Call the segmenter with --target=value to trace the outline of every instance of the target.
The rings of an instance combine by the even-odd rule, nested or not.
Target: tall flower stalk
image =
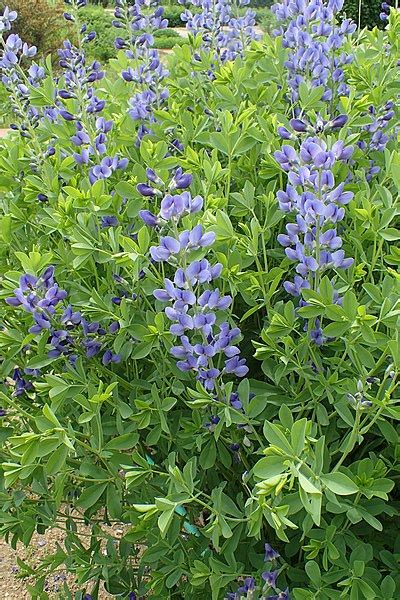
[[[45,69],[34,62],[26,69],[26,63],[30,61],[36,56],[37,50],[36,46],[30,46],[22,40],[18,34],[9,33],[13,23],[17,18],[17,12],[11,10],[6,6],[0,18],[1,47],[0,54],[0,73],[1,79],[9,95],[12,110],[16,120],[10,125],[11,129],[18,131],[22,137],[31,142],[29,150],[31,167],[36,171],[46,157],[54,153],[54,149],[51,145],[43,149],[36,131],[46,111],[33,105],[31,101],[31,89],[38,87],[45,76]]]
[[[338,141],[329,146],[325,141],[316,137],[307,137],[297,150],[291,145],[283,145],[280,151],[275,152],[275,158],[288,175],[288,183],[285,190],[279,191],[277,195],[280,209],[286,213],[291,213],[296,221],[286,225],[286,234],[278,234],[278,241],[284,248],[288,258],[297,263],[296,270],[297,274],[292,281],[287,281],[283,284],[287,292],[295,296],[300,296],[302,288],[310,288],[318,292],[321,279],[326,270],[339,268],[348,269],[353,263],[353,258],[346,258],[342,247],[342,240],[338,231],[338,224],[345,216],[344,206],[350,202],[354,193],[345,190],[344,182],[337,182],[334,173],[338,164],[348,161],[352,154],[353,147],[345,145],[343,141]]]
[[[272,9],[278,21],[282,22],[282,26],[274,31],[274,35],[282,35],[282,45],[288,50],[288,56],[285,65],[288,72],[288,84],[290,92],[290,101],[294,108],[295,117],[299,115],[298,103],[301,83],[303,83],[314,88],[322,86],[322,100],[326,102],[331,115],[335,112],[338,96],[347,96],[349,92],[345,79],[343,67],[352,61],[352,57],[342,50],[346,37],[355,31],[356,25],[348,19],[344,19],[340,24],[336,22],[336,15],[343,7],[343,0],[330,0],[326,2],[322,0],[283,0],[283,2],[274,5]]]
[[[277,131],[284,140],[293,140],[293,145],[285,144],[273,155],[281,167],[287,174],[287,187],[277,192],[277,197],[280,209],[295,219],[286,225],[286,233],[278,235],[278,241],[285,249],[286,256],[296,263],[296,274],[293,279],[284,282],[284,288],[290,294],[300,298],[300,306],[304,306],[303,289],[310,289],[319,294],[322,277],[338,269],[349,269],[354,262],[352,257],[346,257],[342,245],[339,224],[345,217],[345,206],[352,200],[354,193],[346,190],[340,171],[340,164],[349,163],[354,150],[353,146],[347,146],[342,140],[334,141],[331,136],[348,122],[347,115],[337,115],[336,108],[340,96],[347,95],[348,91],[342,66],[351,59],[344,53],[338,54],[347,33],[353,33],[355,25],[345,19],[338,27],[334,16],[342,7],[342,0],[329,0],[326,4],[321,0],[315,2],[284,0],[282,4],[275,5],[274,11],[278,19],[286,22],[286,26],[275,32],[282,35],[283,43],[289,50],[286,66],[288,70],[288,85],[296,117],[291,120],[292,132],[282,126]],[[326,102],[324,114],[331,115],[327,121],[318,113],[313,124],[302,115],[300,104],[300,88],[302,84],[322,87],[322,100]],[[319,346],[326,342],[319,319],[313,319],[311,327],[306,324],[311,340]],[[340,303],[341,299],[335,290],[333,301]]]
[[[70,12],[65,12],[64,16],[67,21],[75,24],[77,45],[68,40],[64,42],[63,48],[59,50],[60,65],[63,70],[63,87],[58,90],[58,97],[64,104],[59,110],[59,114],[64,120],[75,124],[75,133],[71,136],[71,140],[77,149],[73,154],[76,164],[89,167],[89,177],[91,184],[100,179],[108,179],[116,169],[126,169],[128,160],[117,155],[111,156],[107,154],[107,137],[113,126],[112,120],[105,120],[101,115],[105,105],[105,100],[98,97],[96,90],[93,84],[104,77],[104,73],[98,60],[87,63],[85,45],[95,39],[95,32],[87,32],[87,26],[80,24],[78,10],[87,4],[87,0],[65,0]]]
[[[151,133],[151,124],[155,122],[154,111],[162,106],[169,94],[163,82],[169,73],[162,64],[158,52],[154,47],[154,31],[168,27],[168,20],[163,18],[163,7],[158,6],[157,0],[136,0],[131,7],[126,0],[117,0],[113,25],[120,30],[120,36],[116,38],[115,44],[117,49],[123,49],[131,65],[121,73],[124,80],[133,84],[135,93],[130,100],[129,116],[139,124],[137,141],[139,145],[144,135]]]
[[[201,9],[201,13],[194,13],[187,7],[180,17],[186,24],[187,29],[195,35],[201,35],[203,50],[211,52],[215,61],[224,63],[229,60],[233,60],[238,56],[243,56],[245,50],[252,40],[258,37],[254,29],[255,23],[255,12],[248,9],[244,15],[240,15],[240,9],[249,4],[249,0],[190,0],[190,4]],[[180,4],[186,4],[185,0],[181,0]]]
[[[220,401],[224,400],[224,378],[232,376],[243,377],[248,371],[245,360],[240,357],[240,350],[236,344],[240,336],[240,329],[231,325],[226,313],[232,302],[231,296],[224,295],[214,283],[221,275],[222,267],[221,263],[214,263],[206,257],[215,240],[215,234],[210,231],[205,231],[200,223],[182,231],[178,230],[183,217],[198,213],[203,208],[203,200],[200,196],[192,197],[189,191],[172,193],[190,187],[192,177],[178,169],[169,185],[169,194],[156,189],[163,183],[152,170],[148,170],[148,183],[138,185],[138,191],[143,195],[149,197],[162,197],[159,212],[155,214],[147,210],[141,211],[140,216],[147,225],[156,229],[160,234],[159,245],[149,248],[153,263],[163,263],[172,274],[164,279],[164,288],[154,290],[154,296],[160,302],[167,305],[164,311],[167,318],[171,323],[170,332],[175,339],[175,343],[169,352],[177,359],[177,367],[184,372],[192,372],[205,389],[215,393]]]

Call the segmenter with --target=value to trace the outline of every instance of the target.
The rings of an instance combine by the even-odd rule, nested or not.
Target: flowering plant
[[[64,16],[75,32],[59,51],[59,68],[54,75],[52,61],[35,62],[35,51],[11,31],[16,14],[6,8],[0,17],[2,81],[12,100],[11,132],[0,141],[0,303],[1,533],[8,542],[30,544],[34,533],[62,528],[65,542],[33,569],[28,562],[19,562],[20,576],[30,577],[32,598],[48,598],[49,578],[63,570],[59,591],[65,598],[96,599],[102,591],[124,599],[303,600],[341,598],[394,600],[400,593],[396,521],[399,511],[395,483],[399,475],[399,369],[398,194],[400,187],[398,76],[400,17],[388,8],[386,31],[357,31],[349,20],[336,21],[342,6],[338,0],[287,0],[274,8],[281,28],[271,36],[255,39],[251,13],[235,12],[247,2],[192,2],[202,12],[181,8],[193,36],[164,61],[152,46],[154,29],[167,27],[161,6],[151,0],[116,1],[114,21],[117,55],[106,68],[89,58],[94,37],[81,20],[83,0],[68,0]],[[69,572],[79,589],[72,593]]]

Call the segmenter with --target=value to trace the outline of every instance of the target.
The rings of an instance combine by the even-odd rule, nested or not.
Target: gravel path
[[[44,535],[34,534],[31,543],[27,549],[23,544],[18,544],[17,550],[13,550],[4,540],[0,539],[0,600],[30,600],[32,597],[27,589],[27,585],[34,583],[32,579],[19,577],[19,569],[17,563],[17,557],[24,561],[32,568],[38,566],[43,558],[47,555],[53,553],[56,549],[56,543],[62,545],[63,541],[63,532],[58,529],[48,529]],[[60,598],[59,591],[65,580],[67,583],[70,591],[74,592],[81,589],[75,585],[75,577],[71,574],[68,575],[61,570],[57,575],[53,575],[49,577],[47,591],[50,598],[55,600]],[[110,600],[115,597],[102,590],[99,595],[99,600]]]

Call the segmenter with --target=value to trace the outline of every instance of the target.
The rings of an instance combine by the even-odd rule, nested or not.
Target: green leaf
[[[264,458],[260,459],[253,468],[253,472],[254,476],[260,479],[265,480],[269,479],[278,475],[286,471],[285,463],[286,457],[274,455],[269,455]]]
[[[303,489],[303,490],[309,494],[317,494],[317,495],[321,494],[321,490],[316,487],[312,482],[299,471],[298,470],[297,474],[299,481],[299,483]]]
[[[305,434],[307,426],[307,420],[308,419],[304,418],[299,420],[294,423],[291,429],[291,445],[293,449],[296,456],[300,456],[304,449],[305,441]]]
[[[100,498],[107,487],[107,483],[100,483],[98,484],[91,485],[84,490],[77,501],[76,505],[84,510],[86,510],[95,504]]]
[[[139,439],[139,435],[135,433],[127,433],[116,437],[111,440],[105,445],[105,449],[114,450],[126,450],[135,447]]]
[[[160,530],[162,538],[165,538],[167,532],[171,524],[174,514],[175,510],[175,506],[174,506],[168,510],[165,511],[159,516],[158,521],[158,526]]]
[[[134,349],[131,354],[130,358],[133,359],[138,360],[146,357],[151,351],[153,347],[153,341],[147,342],[149,341],[143,341],[138,344],[134,348]]]
[[[270,444],[279,448],[285,452],[288,456],[293,456],[293,449],[289,443],[287,438],[278,426],[267,421],[264,424],[263,431],[264,435]]]
[[[54,475],[58,473],[61,469],[65,463],[66,459],[68,455],[68,448],[63,444],[54,452],[48,461],[45,468],[47,475]]]
[[[388,241],[396,241],[400,239],[400,231],[394,228],[388,228],[383,230],[379,231],[380,236],[385,240]]]
[[[329,490],[336,494],[341,495],[351,495],[357,493],[359,490],[358,486],[346,475],[340,472],[334,472],[329,474],[323,475],[321,476],[321,480]]]
[[[119,196],[123,197],[128,199],[137,198],[139,194],[134,186],[128,182],[124,181],[120,181],[122,182],[117,183],[115,187],[115,190]]]
[[[199,462],[202,468],[206,470],[212,468],[215,463],[217,453],[216,448],[216,444],[212,438],[204,447],[201,453],[199,458]]]

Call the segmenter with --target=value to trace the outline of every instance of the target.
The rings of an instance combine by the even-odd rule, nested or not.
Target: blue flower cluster
[[[203,200],[200,196],[192,197],[189,191],[178,193],[164,193],[159,189],[163,181],[149,168],[147,183],[138,185],[138,191],[145,196],[162,196],[160,208],[158,215],[146,210],[139,213],[144,222],[148,225],[167,235],[160,235],[159,245],[151,247],[150,252],[153,263],[168,263],[174,270],[173,277],[164,279],[164,288],[155,290],[154,295],[157,300],[168,305],[165,309],[165,315],[171,323],[170,332],[173,336],[179,338],[179,344],[172,347],[171,353],[177,360],[177,367],[183,372],[193,371],[206,390],[219,392],[223,375],[245,376],[248,371],[245,360],[240,358],[240,349],[235,345],[240,335],[239,328],[231,326],[224,317],[224,313],[232,303],[232,297],[223,294],[211,283],[220,276],[223,266],[219,263],[213,264],[204,256],[205,252],[215,241],[215,233],[205,231],[200,223],[179,233],[178,226],[181,219],[186,215],[197,213],[203,208]],[[184,189],[190,186],[192,177],[178,169],[169,185],[169,192],[179,189]]]
[[[315,137],[307,137],[301,144],[298,152],[293,146],[283,145],[282,149],[274,154],[276,159],[288,176],[288,183],[285,191],[279,191],[277,195],[280,209],[284,212],[295,214],[295,222],[286,225],[286,233],[278,236],[279,243],[285,247],[285,252],[288,258],[298,263],[296,268],[297,274],[293,282],[287,281],[283,284],[287,291],[295,296],[299,296],[303,287],[317,289],[322,273],[330,268],[349,268],[353,263],[353,258],[346,258],[342,247],[342,240],[337,229],[337,223],[343,219],[345,214],[344,207],[353,197],[353,192],[345,191],[343,182],[337,184],[333,171],[336,163],[347,161],[351,156],[354,149],[350,146],[346,147],[343,141],[337,141],[329,149],[324,141]]]
[[[132,61],[132,65],[122,72],[122,76],[125,81],[134,83],[137,91],[130,101],[129,114],[133,120],[140,122],[138,133],[138,145],[145,134],[151,133],[151,123],[155,122],[154,111],[162,105],[168,97],[169,93],[162,83],[169,73],[162,64],[157,50],[153,48],[154,42],[153,31],[168,27],[168,21],[163,16],[164,9],[158,5],[157,0],[137,0],[130,6],[127,0],[116,0],[114,26],[124,31],[124,37],[117,37],[115,44],[118,49],[124,49],[127,57]],[[149,12],[151,8],[155,9]]]
[[[59,288],[54,279],[54,266],[49,266],[39,277],[29,274],[21,275],[19,287],[14,290],[13,296],[6,298],[6,304],[15,307],[21,307],[27,312],[32,314],[34,323],[29,329],[29,333],[38,334],[45,330],[49,333],[48,342],[51,348],[48,352],[49,358],[67,357],[70,363],[74,364],[83,348],[87,358],[91,358],[103,351],[102,362],[106,365],[112,362],[116,363],[120,361],[120,356],[112,352],[107,346],[108,334],[114,335],[119,330],[119,322],[114,322],[109,325],[108,331],[97,322],[89,323],[79,311],[74,312],[71,306],[60,305],[67,297],[67,292]]]
[[[18,34],[8,33],[17,17],[17,13],[6,6],[2,15],[0,15],[0,31],[1,35],[7,34],[7,39],[1,38],[3,48],[0,54],[0,74],[2,82],[8,91],[12,109],[17,121],[10,125],[11,129],[19,131],[22,137],[36,142],[35,131],[45,111],[31,104],[31,88],[38,87],[45,76],[44,68],[33,62],[26,72],[21,66],[21,61],[30,60],[38,53],[36,47],[23,42]],[[31,166],[36,168],[41,160],[54,153],[54,147],[48,147],[44,152],[39,144],[35,144],[35,148],[30,148],[31,152]]]
[[[249,9],[242,17],[239,13],[239,8],[249,4],[249,0],[189,0],[192,5],[201,9],[201,13],[192,13],[189,9],[185,9],[181,16],[182,21],[186,22],[187,28],[195,35],[200,34],[202,39],[202,49],[213,52],[214,58],[222,62],[233,60],[238,56],[242,56],[246,48],[252,40],[258,37],[255,31],[255,12]],[[186,4],[186,0],[178,0],[180,4]]]
[[[266,570],[261,575],[262,580],[264,582],[260,588],[257,585],[254,577],[246,577],[243,582],[242,586],[238,588],[236,592],[230,592],[225,598],[225,600],[252,600],[256,598],[255,593],[259,590],[261,595],[258,595],[259,600],[290,600],[289,590],[278,591],[277,586],[277,579],[279,574],[279,570]],[[280,556],[278,552],[274,550],[270,544],[265,543],[265,554],[264,558],[265,562],[275,562]],[[269,596],[269,594],[273,589],[275,593]]]
[[[343,66],[352,61],[352,57],[341,50],[346,36],[353,33],[357,27],[350,19],[343,19],[340,25],[336,23],[335,16],[343,7],[344,0],[291,0],[283,0],[283,2],[274,5],[272,9],[279,21],[283,21],[284,25],[279,29],[275,30],[275,35],[282,35],[283,46],[288,49],[288,57],[285,65],[288,71],[288,81],[291,94],[291,102],[296,103],[299,98],[299,88],[301,83],[307,83],[314,87],[323,86],[322,100],[332,102],[335,95],[342,96],[347,96],[349,91],[345,81]]]
[[[90,165],[89,176],[91,184],[100,179],[108,179],[116,169],[126,169],[129,160],[118,156],[107,156],[107,134],[111,131],[113,124],[112,120],[105,120],[100,114],[105,106],[105,100],[97,97],[94,84],[105,76],[99,61],[93,61],[87,65],[84,44],[92,41],[95,37],[95,32],[88,32],[85,24],[79,26],[78,10],[87,4],[87,0],[64,0],[70,7],[70,12],[63,13],[66,20],[75,23],[77,27],[79,42],[77,47],[68,40],[64,41],[63,48],[59,50],[59,63],[63,70],[63,87],[58,90],[59,101],[67,104],[59,108],[59,115],[66,121],[75,123],[75,132],[70,138],[77,150],[72,154],[77,164],[82,165]]]
[[[28,392],[34,391],[34,385],[33,387],[32,377],[37,377],[40,373],[40,369],[28,369],[30,368],[20,369],[19,367],[15,367],[11,376],[5,379],[4,384],[9,388],[13,388],[12,395],[14,397],[18,397]]]
[[[382,10],[380,14],[380,19],[383,21],[387,21],[389,17],[390,11],[392,7],[385,1],[381,3],[381,6]]]
[[[368,110],[368,115],[372,121],[368,124],[363,126],[363,130],[364,134],[361,139],[356,143],[358,147],[369,156],[371,153],[384,151],[390,138],[388,130],[395,115],[394,110],[395,106],[393,101],[387,101],[383,107],[375,107],[371,105]],[[380,168],[371,158],[366,176],[367,182],[380,172]]]

